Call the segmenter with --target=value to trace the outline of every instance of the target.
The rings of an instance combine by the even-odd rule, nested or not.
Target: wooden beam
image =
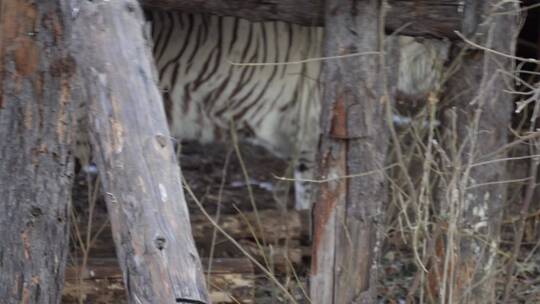
[[[309,218],[311,215],[309,211],[288,210],[285,215],[281,211],[273,210],[261,210],[258,213],[264,238],[267,242],[272,244],[284,240],[294,240],[301,241],[309,239]],[[249,227],[254,227],[256,218],[254,212],[247,212],[240,214],[226,214],[220,216],[219,225],[227,234],[236,240],[247,239],[257,239],[261,240],[263,238],[260,231],[255,231]],[[211,244],[211,235],[214,231],[215,227],[204,215],[194,212],[190,217],[193,236],[196,242],[202,244]],[[91,234],[94,235],[99,231],[103,231],[95,245],[101,245],[106,246],[113,240],[110,239],[111,231],[110,223],[107,219],[104,214],[94,214],[92,221]],[[86,239],[88,219],[84,218],[78,224],[80,228],[81,238]],[[218,237],[222,236],[218,231]],[[96,248],[94,245],[93,251],[94,253]]]
[[[160,93],[156,85],[157,81],[149,44],[143,35],[144,20],[138,1],[134,0],[67,2],[68,9],[74,16],[72,43],[88,104],[91,141],[109,212],[114,240],[124,278],[129,303],[209,303],[201,266],[191,233],[189,216],[181,184],[181,176],[168,129]]]
[[[122,277],[122,273],[116,258],[112,257],[108,257],[104,258],[89,258],[87,262],[87,268],[83,274],[77,266],[70,266],[66,268],[65,279],[74,281],[82,276],[83,279],[102,279],[107,278]],[[248,258],[214,258],[211,263],[211,268],[209,271],[209,259],[202,259],[202,263],[205,274],[213,274],[211,275],[227,273],[252,274],[254,273],[253,265]]]
[[[285,214],[277,210],[263,210],[258,212],[260,220],[261,230],[251,228],[257,226],[256,215],[252,212],[247,212],[242,214],[228,215],[222,215],[219,222],[220,226],[232,237],[235,239],[249,238],[263,240],[271,244],[280,240],[308,238],[309,230],[309,212],[305,211],[288,210]],[[215,228],[207,218],[201,215],[193,216],[192,223],[194,239],[200,240],[208,239],[208,235],[212,235]]]
[[[254,298],[255,276],[253,265],[248,258],[216,258],[211,261],[211,268],[209,268],[210,262],[207,258],[202,260],[203,269],[210,286],[209,296],[212,303],[255,303]],[[105,291],[110,289],[110,285],[114,286],[121,291],[125,288],[121,283],[122,273],[116,258],[90,258],[87,262],[87,268],[83,274],[77,266],[73,266],[67,267],[65,276],[66,282],[66,286],[63,297],[63,303],[78,303],[78,300],[82,295],[88,303],[100,298]],[[117,303],[124,299],[125,295],[112,293],[108,295],[107,303]],[[102,281],[107,283],[103,286]],[[111,283],[116,281],[118,284]]]
[[[268,244],[272,244],[272,249],[268,246],[259,247],[254,240],[256,238],[260,240],[261,236],[258,232],[254,235],[246,220],[250,221],[253,228],[256,215],[252,212],[230,215],[221,215],[219,223],[223,230],[231,237],[238,241],[242,246],[246,250],[259,261],[264,262],[264,257],[271,261],[272,267],[278,272],[287,270],[291,264],[298,265],[302,264],[302,259],[310,255],[309,248],[299,245],[309,239],[309,212],[289,210],[285,216],[278,210],[262,210],[258,213],[260,218],[262,231]],[[90,232],[93,238],[99,231],[99,235],[92,244],[91,257],[108,258],[114,258],[115,256],[110,224],[104,214],[98,214],[93,217]],[[192,214],[191,221],[195,242],[201,254],[209,253],[211,247],[217,245],[212,243],[212,238],[214,227],[203,214]],[[216,242],[227,251],[237,252],[232,244],[218,232]],[[87,239],[87,219],[83,218],[78,224],[81,239]]]
[[[65,24],[60,1],[3,0],[0,6],[0,230],[0,298],[2,303],[59,303],[63,282],[63,275],[68,249],[68,219],[73,171],[72,145],[74,141],[73,122],[71,115],[73,108],[73,97],[72,82],[75,72],[74,62],[66,50],[69,29]]]
[[[194,13],[207,13],[225,16],[232,16],[244,18],[253,21],[279,20],[303,25],[316,26],[322,26],[324,22],[323,5],[324,1],[319,0],[197,0],[142,0],[143,5],[147,8],[171,9]],[[467,33],[473,32],[474,28],[469,28],[470,24],[475,25],[476,11],[473,6],[468,6],[472,1],[452,0],[388,0],[388,16],[386,20],[386,31],[391,32],[397,31],[402,34],[417,36],[430,36],[456,38],[455,30]]]
[[[379,0],[354,1],[344,0],[327,1],[324,49],[324,56],[345,56],[352,53],[359,53],[364,55],[324,61],[322,85],[324,89],[321,116],[321,139],[318,156],[318,174],[320,179],[329,181],[320,185],[319,192],[314,208],[314,225],[311,273],[311,298],[320,303],[336,304],[347,303],[376,303],[378,258],[381,248],[381,237],[384,202],[386,198],[385,177],[383,170],[388,144],[388,133],[385,118],[391,116],[387,105],[392,98],[386,90],[386,82],[391,85],[391,92],[395,91],[398,64],[384,64],[383,58],[398,60],[395,51],[388,51],[389,55],[382,58],[384,38]],[[383,77],[386,65],[396,70],[386,71],[390,78]],[[363,174],[373,172],[368,175],[346,178],[352,175]]]

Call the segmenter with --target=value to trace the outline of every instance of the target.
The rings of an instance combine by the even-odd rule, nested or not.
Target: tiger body
[[[205,142],[223,140],[229,136],[232,123],[236,131],[281,157],[292,156],[299,140],[303,138],[298,131],[308,128],[316,130],[320,105],[317,82],[320,71],[320,63],[313,63],[247,66],[251,63],[283,63],[318,56],[320,52],[321,31],[316,27],[295,26],[282,22],[253,23],[239,18],[175,13],[163,13],[154,18],[152,36],[154,41],[154,54],[171,130],[173,136],[183,139],[195,139]]]
[[[300,62],[304,59],[320,56],[322,32],[319,28],[293,25],[283,22],[265,22],[255,23],[232,17],[175,13],[155,13],[151,15],[154,47],[153,51],[172,136],[180,139],[207,142],[226,140],[233,128],[244,139],[263,146],[278,157],[295,159],[298,167],[306,170],[296,170],[295,176],[301,179],[311,178],[318,135],[320,105],[318,83],[321,66],[320,62]],[[298,208],[306,208],[310,187],[297,184],[296,189],[296,199]],[[249,65],[254,63],[282,63],[276,64]]]
[[[319,137],[319,118],[321,106],[321,90],[319,82],[323,60],[308,60],[322,57],[323,28],[297,25],[278,21],[252,22],[240,18],[175,12],[152,11],[150,17],[154,47],[153,51],[172,136],[180,139],[207,142],[223,140],[229,137],[232,128],[244,138],[266,148],[275,155],[293,160],[295,168],[296,209],[310,208],[311,186],[303,181],[313,178],[314,161]],[[434,89],[441,77],[438,66],[446,59],[446,46],[438,41],[422,44],[409,37],[401,37],[399,41],[401,50],[398,85],[398,90],[408,96],[422,96]]]
[[[240,18],[153,10],[146,13],[150,21],[154,56],[165,108],[172,136],[180,140],[196,140],[204,143],[227,140],[233,130],[243,139],[261,145],[277,156],[292,160],[295,168],[295,208],[300,209],[310,208],[311,186],[305,181],[313,178],[314,163],[319,137],[319,120],[321,105],[321,90],[319,80],[322,64],[322,46],[323,28],[304,26],[277,21],[251,22]],[[439,84],[442,75],[440,66],[446,59],[448,46],[436,40],[419,43],[409,37],[399,37],[400,57],[398,83],[398,90],[409,96],[423,96]]]

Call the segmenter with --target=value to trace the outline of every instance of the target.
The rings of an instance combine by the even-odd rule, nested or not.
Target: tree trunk
[[[168,129],[148,41],[143,36],[143,15],[136,0],[121,0],[113,1],[97,0],[78,2],[67,8],[75,14],[73,39],[75,52],[89,106],[90,137],[105,195],[118,257],[123,274],[129,303],[208,303],[208,298],[200,261],[192,238],[188,212],[181,184],[181,176]]]
[[[323,83],[324,89],[321,119],[322,135],[319,151],[319,179],[330,179],[321,185],[314,209],[314,226],[311,283],[311,298],[318,303],[374,303],[376,298],[375,291],[376,286],[377,260],[381,246],[382,205],[386,198],[385,180],[383,169],[388,144],[384,110],[391,97],[384,94],[383,62],[381,54],[383,36],[380,2],[375,0],[359,1],[327,1],[324,46],[325,56],[338,56],[359,52],[358,56],[325,61],[323,68]],[[372,174],[357,177],[345,178],[347,175],[372,172]]]
[[[445,241],[439,243],[446,244],[437,270],[439,274],[431,284],[437,287],[435,292],[441,301],[452,303],[495,303],[495,272],[499,255],[497,251],[501,218],[506,195],[506,162],[493,160],[505,157],[506,152],[503,148],[508,142],[508,131],[511,122],[512,104],[512,95],[503,92],[512,89],[513,79],[500,71],[507,71],[512,75],[513,67],[513,59],[473,47],[465,42],[466,51],[459,55],[460,65],[450,79],[445,94],[452,106],[444,112],[444,142],[448,161],[444,165],[450,172],[442,178],[440,199],[443,222],[438,226],[448,227]],[[512,3],[498,5],[499,1],[493,0],[481,4],[481,10],[485,17],[479,31],[473,39],[479,44],[497,52],[513,55],[519,30],[515,13],[519,6]],[[447,277],[447,286],[441,285],[443,277]],[[480,162],[489,162],[479,166],[471,166]],[[507,14],[514,10],[514,14]]]
[[[65,43],[66,30],[58,1],[4,0],[0,6],[0,208],[0,298],[2,303],[59,303],[63,284],[63,276],[68,248],[68,207],[70,202],[73,166],[72,155],[73,131],[72,100],[70,83],[74,69],[73,62],[66,52]]]
[[[190,0],[141,0],[144,6],[150,8],[175,9],[195,13],[208,13],[226,16],[232,16],[244,18],[253,21],[278,20],[310,26],[321,26],[325,23],[324,12],[324,1],[320,0],[215,0],[196,1]],[[468,24],[475,24],[476,14],[476,10],[469,8],[467,3],[457,0],[388,0],[388,17],[386,21],[386,29],[391,32],[398,30],[400,34],[456,38],[455,30],[469,32]]]

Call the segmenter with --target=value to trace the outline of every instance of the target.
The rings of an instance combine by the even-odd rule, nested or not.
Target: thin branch
[[[462,34],[458,31],[454,31],[455,34],[464,41],[474,47],[491,53],[511,59],[527,62],[532,63],[540,63],[540,60],[539,60],[532,58],[527,58],[515,56],[501,52],[480,45],[468,39]]]

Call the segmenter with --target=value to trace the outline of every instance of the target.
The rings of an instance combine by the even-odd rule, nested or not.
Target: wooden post
[[[500,256],[497,251],[500,225],[504,203],[506,199],[506,183],[499,183],[506,180],[506,162],[497,160],[505,157],[507,151],[503,148],[508,142],[508,132],[511,122],[513,96],[503,91],[513,89],[512,71],[514,66],[511,57],[514,53],[519,30],[516,15],[518,7],[514,2],[501,5],[498,0],[479,2],[480,11],[484,17],[477,33],[469,39],[486,48],[478,48],[466,42],[456,46],[460,49],[464,47],[466,51],[457,55],[458,68],[450,78],[444,95],[451,106],[444,111],[444,137],[443,142],[447,154],[442,167],[452,169],[442,179],[439,198],[442,210],[440,227],[447,227],[444,240],[439,240],[442,256],[438,257],[437,269],[431,269],[429,285],[436,287],[432,290],[433,296],[448,303],[495,303],[495,270]],[[484,166],[471,166],[479,162],[486,162]],[[448,282],[447,287],[440,284],[444,281]],[[456,54],[461,50],[456,49]]]
[[[58,1],[3,0],[0,7],[0,224],[0,303],[59,303],[63,284],[63,276],[68,248],[68,207],[70,203],[73,166],[72,155],[73,132],[72,121],[72,100],[70,83],[74,69],[73,62],[65,51],[66,30]]]
[[[181,184],[181,176],[167,125],[148,40],[143,37],[143,16],[137,0],[119,0],[113,1],[98,0],[71,2],[68,6],[74,17],[73,47],[89,104],[90,137],[105,195],[118,257],[123,274],[129,303],[209,303],[199,257],[192,238],[188,212]]]
[[[321,26],[325,23],[324,12],[324,1],[320,0],[209,0],[202,1],[183,0],[141,0],[144,6],[150,8],[175,9],[193,13],[209,13],[218,15],[239,17],[254,21],[278,20],[310,26]],[[469,1],[455,0],[387,0],[388,18],[386,18],[386,30],[390,32],[399,31],[399,34],[456,38],[455,30],[463,32],[471,21],[476,25],[477,11],[468,6]]]
[[[311,299],[316,303],[374,303],[376,299],[375,289],[376,285],[377,261],[381,247],[380,225],[382,221],[382,207],[386,197],[385,181],[383,169],[388,144],[384,109],[390,98],[384,94],[383,65],[381,53],[383,37],[380,2],[376,0],[354,1],[338,0],[326,2],[324,56],[345,56],[349,54],[359,54],[355,56],[325,61],[323,67],[323,82],[324,90],[321,119],[322,135],[319,151],[319,178],[330,180],[320,185],[319,192],[314,208],[314,224],[311,281]],[[344,176],[372,172],[368,175],[348,178]]]

